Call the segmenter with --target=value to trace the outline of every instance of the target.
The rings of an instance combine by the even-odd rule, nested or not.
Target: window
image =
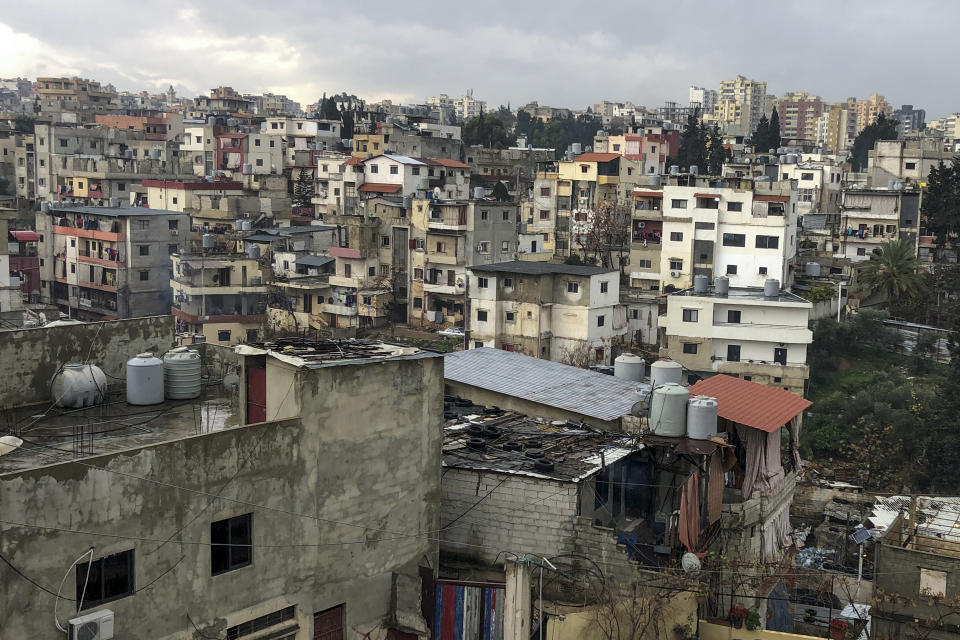
[[[231,338],[231,330],[218,330],[218,342],[229,342]]]
[[[70,242],[70,246],[73,247],[77,246],[76,245],[76,241],[75,238],[71,238]]]
[[[294,619],[296,606],[290,606],[285,608],[240,624],[226,628],[226,636],[227,640],[235,640],[281,624],[287,621]],[[278,636],[279,640],[286,640],[289,636]],[[272,635],[269,637],[276,637]]]
[[[782,382],[782,378],[780,377],[774,377],[773,380],[774,383],[780,383]]]
[[[671,270],[682,271],[683,267],[683,260],[669,260],[669,266]]]
[[[362,295],[362,304],[367,305],[371,305],[372,303],[372,296],[368,295],[364,295],[363,297]]]
[[[505,288],[510,288],[514,285],[513,284],[512,278],[503,278],[502,282],[502,286]]]
[[[439,253],[445,253],[445,244],[442,242],[436,242],[436,252]]]
[[[482,241],[478,243],[478,253],[485,254],[489,253],[489,241]]]
[[[745,245],[745,234],[740,234],[724,233],[722,239],[723,246],[744,247]]]
[[[148,256],[149,254],[149,245],[138,245],[138,252],[140,256]]]
[[[603,293],[607,293],[608,291],[608,287],[609,283],[606,281],[604,281],[600,283],[600,292]]]
[[[177,230],[178,228],[179,221],[176,219],[168,219],[168,229],[171,230]]]
[[[252,564],[252,513],[246,514],[211,523],[211,575],[217,575]]]
[[[389,277],[390,273],[390,266],[387,264],[381,264],[380,267],[380,275],[383,277]]]
[[[504,210],[502,213],[502,217],[503,221],[509,221],[510,217],[509,212],[508,210]]]
[[[484,345],[482,341],[474,341],[473,347],[476,348],[482,348]]]
[[[390,174],[393,175],[397,175],[398,173],[398,166],[396,165],[391,165],[390,168]]]
[[[483,310],[478,310],[477,313],[477,321],[480,322],[486,322],[487,320],[487,311]]]
[[[71,264],[70,267],[71,273],[75,273],[76,271],[76,266],[75,264]]]
[[[670,235],[670,240],[678,242],[683,240],[683,233],[681,232],[671,232]]]
[[[38,185],[41,186],[45,186],[45,178],[38,178]]]
[[[376,174],[377,172],[378,174],[378,166],[376,165],[369,165],[370,173]]]
[[[727,315],[727,322],[730,323],[737,323],[737,324],[741,322],[741,310],[728,310]]]
[[[920,568],[920,572],[919,591],[921,596],[934,597],[944,597],[946,589],[946,580],[947,576],[946,572],[933,570],[924,568]]]
[[[703,209],[719,209],[719,197],[698,197],[696,207]]]
[[[637,309],[631,309],[630,312],[630,318],[635,320],[639,319],[639,310]]]
[[[385,235],[381,236],[381,246],[384,247],[389,247],[390,245],[390,238],[388,235]]]
[[[129,550],[94,560],[90,563],[84,563],[76,565],[76,597],[78,601],[83,595],[83,609],[92,608],[108,602],[132,595],[134,591],[134,550]]]
[[[605,316],[600,314],[597,318],[597,327],[603,327],[605,323]]]
[[[481,220],[484,221],[488,220],[488,211],[485,210],[481,210]]]
[[[510,249],[510,242],[507,240],[505,240],[501,242],[501,252],[508,252]]]
[[[256,159],[256,166],[264,166],[263,159],[258,159],[260,158]]]
[[[672,208],[679,209],[687,209],[687,200],[683,199],[672,199],[671,204]]]
[[[715,223],[711,222],[695,222],[695,229],[700,230],[715,230]]]
[[[682,309],[682,322],[698,322],[698,309]]]
[[[413,298],[413,308],[418,309],[422,309],[423,301],[424,300],[420,297],[417,297]]]
[[[579,283],[572,281],[567,281],[567,293],[579,293]]]
[[[916,163],[914,162],[909,162],[905,163],[905,169],[908,170],[912,170],[916,169]]]
[[[488,278],[484,277],[478,277],[477,281],[478,283],[478,288],[488,288]]]
[[[727,345],[727,361],[732,362],[740,362],[740,352],[741,348],[740,345]]]
[[[66,138],[61,138],[60,137],[59,142],[61,148],[65,148],[68,146],[68,142]]]
[[[415,239],[414,240],[414,248],[417,249],[425,249],[425,239],[423,238],[417,238]]]
[[[272,148],[276,147],[275,146],[275,142],[274,140],[270,140],[269,142],[269,146]]]
[[[540,210],[539,215],[539,219],[542,220],[549,220],[550,218],[550,211],[548,210]]]
[[[199,144],[202,143],[202,136],[195,136],[195,143]],[[276,128],[276,125],[274,125],[274,128]]]
[[[810,181],[814,179],[814,174],[812,173],[806,173],[806,172],[801,174],[801,180]]]
[[[755,244],[756,248],[769,249],[777,249],[779,246],[779,236],[771,236],[757,235]]]
[[[375,277],[377,272],[377,270],[375,266],[372,266],[368,267],[368,276],[371,277]]]
[[[765,275],[768,273],[768,269],[766,266],[763,266],[759,267],[758,272],[761,275]]]
[[[174,254],[178,252],[179,248],[177,244],[168,244],[168,253],[170,254]]]
[[[649,259],[640,259],[637,264],[638,268],[652,268],[652,261]]]
[[[515,322],[516,315],[515,312],[507,311],[505,315],[506,322]]]
[[[549,197],[551,194],[551,189],[548,187],[541,187],[540,190],[540,196],[545,197]]]
[[[246,329],[246,342],[256,342],[258,339],[258,329]]]
[[[139,280],[142,281],[148,281],[149,279],[149,270],[142,270],[140,271],[139,272]]]
[[[418,167],[412,167],[412,175],[416,175],[416,176],[420,175],[420,168]]]
[[[581,165],[581,173],[587,173],[589,169],[589,166],[587,165]]]
[[[737,265],[733,264],[731,265],[727,265],[726,268],[726,274],[730,274],[733,275],[737,274],[737,269],[738,269]]]
[[[741,212],[743,204],[742,202],[727,202],[727,211],[732,212]]]
[[[857,255],[860,256],[865,256],[866,254],[866,250],[864,247],[861,247],[857,248]]]
[[[697,354],[698,348],[698,343],[682,343],[682,352],[685,354]]]

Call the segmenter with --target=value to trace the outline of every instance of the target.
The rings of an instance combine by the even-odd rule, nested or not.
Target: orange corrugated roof
[[[663,197],[663,193],[659,191],[649,191],[635,190],[631,193],[635,196],[640,197],[650,197],[661,198]]]
[[[695,193],[695,197],[698,198],[714,199],[718,199],[720,198],[720,194],[703,193]]]
[[[706,395],[717,399],[719,417],[747,426],[769,432],[773,432],[779,429],[810,406],[811,402],[785,389],[775,388],[734,377],[720,374],[701,381],[690,387],[691,395]]]
[[[470,168],[470,166],[461,162],[455,160],[442,158],[430,158],[426,160],[430,163],[450,168]]]
[[[360,158],[356,157],[352,157],[346,161],[345,164],[348,165],[358,165],[363,164],[363,162]]]
[[[754,194],[754,201],[769,202],[789,202],[789,196],[767,195],[758,195]]]
[[[620,154],[614,153],[605,153],[587,152],[575,157],[572,161],[579,162],[608,162],[621,157]]]
[[[358,191],[363,192],[394,193],[399,191],[402,189],[402,185],[396,184],[374,183],[366,183],[358,188]]]

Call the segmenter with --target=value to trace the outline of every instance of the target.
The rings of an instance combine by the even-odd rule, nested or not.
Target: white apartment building
[[[689,99],[688,104],[692,107],[699,105],[702,114],[713,114],[715,106],[719,97],[718,91],[709,89],[703,87],[691,86],[689,89]]]
[[[727,275],[733,287],[761,286],[767,278],[776,278],[789,287],[793,279],[792,262],[797,253],[797,192],[795,182],[765,182],[743,179],[723,181],[730,186],[708,186],[719,182],[696,180],[706,186],[685,186],[665,185],[663,189],[661,251],[660,265],[661,289],[672,285],[675,289],[684,289],[692,285],[694,275],[706,275],[712,280],[717,276]]]
[[[921,192],[917,190],[875,189],[862,189],[852,188],[843,190],[841,198],[839,240],[836,256],[848,259],[855,262],[868,260],[884,241],[902,240],[917,248],[919,240],[918,236],[921,205]]]
[[[794,180],[797,185],[797,215],[801,216],[810,213],[836,213],[839,209],[840,192],[842,184],[842,167],[832,162],[802,161],[780,164],[780,176],[782,180]]]
[[[660,355],[677,361],[693,374],[704,378],[719,372],[759,383],[783,388],[803,396],[805,382],[809,375],[807,349],[813,338],[808,325],[811,303],[787,291],[779,290],[775,296],[766,297],[762,288],[731,288],[725,293],[717,292],[716,287],[708,287],[699,293],[690,288],[667,296],[667,314],[659,318],[663,333]]]
[[[623,340],[629,332],[626,308],[619,300],[619,272],[605,268],[537,262],[512,261],[483,265],[475,265],[468,268],[469,323],[467,327],[467,341],[469,348],[493,347],[554,361],[581,364],[586,361],[599,364],[612,364],[612,344]]]

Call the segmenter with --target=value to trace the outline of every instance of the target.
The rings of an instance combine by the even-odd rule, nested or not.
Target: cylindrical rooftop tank
[[[208,116],[207,119],[207,124],[208,126],[212,126],[216,125],[217,121],[216,117],[214,116]]]
[[[579,155],[582,151],[582,143],[576,142],[575,142],[571,144],[571,150],[575,155]]]
[[[678,175],[679,173],[679,166],[677,165],[671,165],[669,169],[670,176],[671,175]]]
[[[190,350],[185,347],[179,347],[169,351],[163,358],[165,394],[167,398],[175,400],[197,398],[200,394],[202,389],[201,370],[201,361],[200,354],[196,351]]]
[[[654,362],[650,366],[650,384],[655,388],[663,384],[670,383],[680,384],[682,380],[682,366],[677,362],[670,360],[659,360]]]
[[[113,208],[117,208],[121,205],[120,204],[119,198],[116,197],[112,197],[108,199],[109,207]]]
[[[819,277],[821,273],[821,265],[817,262],[807,262],[805,265],[805,275],[813,277]]]
[[[699,274],[694,276],[693,283],[694,294],[706,294],[709,286],[709,278],[705,275]]]
[[[764,287],[764,297],[770,298],[777,297],[779,293],[780,283],[778,279],[769,278],[765,280]]]
[[[473,199],[481,199],[485,197],[485,189],[482,187],[475,187],[473,190]]]
[[[689,173],[692,175],[697,175],[699,172],[699,167],[696,165],[691,165],[689,168]]]
[[[717,432],[718,403],[715,398],[701,395],[697,395],[690,398],[687,407],[687,436],[696,439],[708,439]]]
[[[246,243],[246,253],[248,257],[255,260],[260,258],[261,252],[259,245],[256,243]]]
[[[202,245],[203,249],[212,249],[215,244],[215,239],[213,234],[209,233],[202,234]]]
[[[653,389],[649,422],[651,432],[656,435],[671,437],[683,437],[686,433],[686,425],[687,403],[689,396],[687,388],[675,383],[667,383]]]
[[[52,400],[56,406],[64,408],[80,408],[97,404],[105,400],[107,392],[106,376],[100,368],[93,365],[77,363],[67,363],[55,377],[51,386]]]
[[[250,163],[244,163],[242,166],[242,173],[246,175],[249,175],[253,173],[253,165]]]
[[[729,292],[729,285],[730,281],[727,276],[717,276],[715,279],[714,289],[717,296],[726,297]]]
[[[614,362],[614,377],[640,382],[643,382],[645,371],[645,361],[640,357],[636,355],[628,353],[624,353],[617,357]]]
[[[245,218],[241,220],[241,230],[246,231],[247,231],[251,230],[252,226],[252,222],[248,219]]]
[[[162,361],[149,353],[142,353],[127,361],[126,382],[126,395],[128,403],[134,405],[147,405],[158,404],[164,401],[164,366]]]
[[[243,219],[239,218],[235,220],[235,230],[240,231],[238,230],[242,230],[242,225]]]

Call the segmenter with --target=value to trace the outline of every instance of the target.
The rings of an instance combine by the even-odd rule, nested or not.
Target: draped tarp
[[[699,474],[695,471],[688,479],[682,491],[679,512],[678,535],[680,542],[691,552],[696,551],[700,530]]]
[[[780,429],[770,433],[738,424],[737,432],[746,450],[745,475],[742,486],[743,499],[748,500],[755,494],[764,497],[768,497],[776,494],[782,489],[785,473],[780,460]]]

